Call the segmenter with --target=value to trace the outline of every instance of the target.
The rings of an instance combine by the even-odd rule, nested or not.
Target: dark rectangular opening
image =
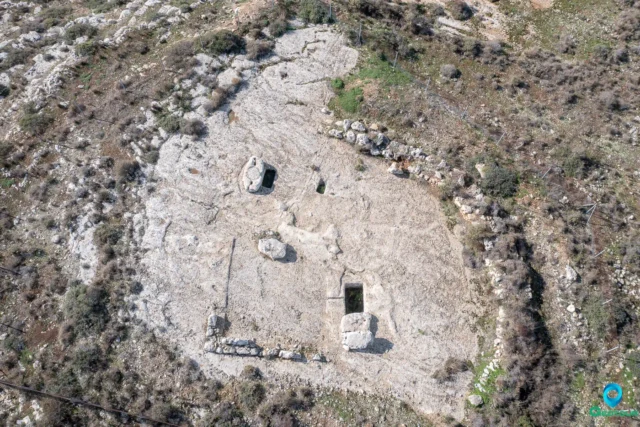
[[[360,313],[364,312],[364,305],[363,288],[361,284],[354,284],[345,286],[345,314],[356,313]]]
[[[271,189],[273,186],[275,180],[276,174],[276,170],[272,169],[267,169],[265,172],[262,183],[262,186],[266,188]]]
[[[326,189],[326,185],[324,181],[321,180],[318,184],[318,185],[316,189],[317,193],[322,194],[324,194]]]

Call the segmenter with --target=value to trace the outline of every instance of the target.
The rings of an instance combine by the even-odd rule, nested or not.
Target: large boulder
[[[254,156],[252,156],[249,160],[244,167],[243,172],[243,186],[248,192],[253,193],[258,192],[261,188],[266,169],[264,162],[260,159]]]
[[[373,333],[371,330],[371,323],[372,316],[368,313],[353,313],[343,316],[341,323],[341,335],[343,347],[347,350],[361,350],[365,349],[371,345],[375,338]]]
[[[258,248],[260,252],[274,260],[282,259],[286,257],[286,244],[285,244],[274,238],[260,239],[258,243]]]

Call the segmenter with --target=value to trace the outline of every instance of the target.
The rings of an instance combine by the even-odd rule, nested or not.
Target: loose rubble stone
[[[267,239],[261,239],[258,244],[258,248],[260,252],[269,257],[273,260],[283,259],[286,255],[286,244],[285,244],[274,238]]]
[[[474,394],[473,394],[468,397],[468,399],[469,403],[474,406],[479,406],[483,404],[483,399],[480,395]]]
[[[368,313],[351,313],[342,317],[341,326],[342,344],[345,349],[350,350],[361,350],[365,349],[371,345],[375,338],[371,330],[371,322],[372,316]]]
[[[575,282],[578,278],[578,274],[575,269],[574,269],[569,265],[566,266],[565,276],[567,280],[571,282]]]
[[[343,134],[342,132],[335,129],[331,129],[328,133],[329,136],[337,139],[341,139],[343,138]]]
[[[279,352],[279,356],[281,359],[290,360],[302,360],[302,354],[291,351],[285,351],[283,350]]]
[[[318,354],[314,354],[313,358],[312,356],[312,361],[317,362],[326,362],[326,359],[324,355],[320,353],[316,353]]]
[[[245,190],[251,193],[254,193],[260,190],[266,169],[264,162],[260,159],[254,156],[252,156],[247,163],[244,168],[243,173],[243,183]]]
[[[575,306],[572,304],[571,304],[566,308],[568,312],[573,313],[575,312]]]
[[[351,128],[352,121],[347,119],[346,118],[343,122],[343,128],[344,132],[346,132],[350,130]]]
[[[346,133],[345,138],[348,143],[353,144],[356,142],[356,134],[352,130],[348,130]]]
[[[366,132],[367,130],[363,123],[359,122],[360,121],[356,121],[351,124],[351,129],[358,132]]]
[[[397,176],[401,176],[404,175],[404,172],[400,166],[399,163],[393,162],[389,168],[388,167],[388,172],[392,174]]]
[[[219,329],[220,325],[222,325],[222,319],[218,316],[214,314],[213,314],[209,316],[207,323],[207,330],[206,335],[207,337],[211,337],[219,334],[220,330]]]
[[[370,143],[370,140],[366,134],[358,134],[356,138],[357,145],[364,146]]]
[[[374,139],[374,144],[378,147],[384,147],[388,145],[390,141],[389,138],[382,133],[378,133],[378,134],[375,140]]]

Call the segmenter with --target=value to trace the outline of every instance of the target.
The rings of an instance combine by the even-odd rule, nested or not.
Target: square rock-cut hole
[[[272,169],[267,169],[265,172],[262,183],[262,186],[269,189],[273,188],[273,185],[275,180],[276,174],[276,170]]]
[[[320,194],[324,194],[326,189],[326,185],[324,181],[322,179],[318,184],[316,190],[316,192]]]
[[[363,288],[362,284],[347,284],[345,287],[345,314],[358,313],[364,312],[364,299]]]

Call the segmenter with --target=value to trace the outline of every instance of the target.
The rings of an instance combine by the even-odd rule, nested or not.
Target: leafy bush
[[[80,56],[92,56],[97,52],[98,48],[97,44],[93,41],[89,41],[82,43],[78,44],[75,48],[75,52]]]
[[[19,120],[19,124],[22,130],[32,136],[44,134],[48,128],[53,122],[54,120],[50,113],[46,110],[38,112],[33,103],[25,104],[23,116]]]
[[[200,37],[199,44],[205,52],[216,55],[239,53],[244,51],[245,47],[245,42],[243,38],[227,30],[221,30],[216,32],[208,33]]]
[[[251,40],[247,45],[246,52],[247,50],[247,58],[252,60],[256,60],[264,57],[270,54],[274,46],[273,42],[262,40]]]
[[[301,19],[305,22],[314,24],[318,24],[328,22],[328,6],[323,3],[319,0],[302,0],[299,7],[298,16]]]
[[[7,55],[0,63],[0,71],[4,71],[9,69],[17,65],[21,64],[25,64],[31,55],[31,51],[28,49],[17,50],[15,49],[10,49],[7,51]]]
[[[168,133],[173,133],[177,132],[180,128],[180,122],[181,122],[180,118],[175,115],[169,113],[165,113],[160,115],[157,119],[158,125]]]
[[[284,19],[279,19],[281,18],[274,20],[269,24],[268,29],[271,36],[276,38],[281,36],[288,30],[288,26],[286,20]]]
[[[97,34],[97,29],[91,25],[85,24],[75,24],[66,30],[65,34],[65,38],[69,43],[73,43],[77,38],[85,36],[91,38]]]
[[[102,332],[105,328],[109,320],[107,305],[108,303],[108,293],[103,289],[92,286],[77,285],[69,289],[66,295],[63,305],[63,312],[66,318],[72,322],[74,331],[84,336]]]
[[[495,166],[490,169],[482,180],[481,185],[486,194],[505,198],[510,197],[516,194],[518,187],[518,179],[516,173],[508,169],[499,166]]]
[[[97,245],[100,247],[108,245],[116,245],[124,235],[124,231],[122,226],[104,223],[97,227],[94,233],[94,239]]]
[[[470,19],[473,15],[473,11],[469,5],[465,2],[461,0],[451,0],[447,5],[450,12],[453,18],[462,21]]]
[[[105,361],[101,348],[94,344],[92,345],[84,345],[76,349],[73,359],[73,365],[82,372],[94,372],[105,367]]]
[[[450,79],[455,79],[459,77],[460,77],[461,73],[454,65],[450,64],[446,64],[441,66],[440,70],[440,74],[444,77]]]
[[[333,89],[337,90],[341,90],[344,89],[345,85],[344,81],[340,78],[336,78],[331,81],[331,85]]]
[[[239,399],[242,405],[248,409],[248,410],[253,411],[261,404],[264,399],[266,395],[266,391],[264,387],[260,382],[244,382],[240,384],[239,391]]]
[[[172,68],[176,68],[176,69],[185,67],[192,60],[195,53],[195,46],[193,41],[189,40],[182,40],[170,46],[167,53],[166,60],[167,65]]]
[[[127,4],[129,0],[84,0],[83,2],[87,8],[91,9],[95,13],[105,13],[110,11],[118,7],[123,6]]]
[[[72,13],[73,9],[69,7],[51,7],[42,11],[39,17],[43,20],[42,22],[45,29],[48,29],[52,27],[57,26],[64,23],[65,18],[69,17]]]
[[[431,377],[435,379],[439,382],[452,381],[457,374],[468,371],[472,366],[471,362],[467,361],[464,361],[450,357],[446,361],[444,366],[436,371]]]
[[[140,164],[136,161],[131,162],[126,162],[120,165],[118,170],[118,174],[119,178],[127,182],[132,182],[137,178],[140,171]]]
[[[187,120],[182,121],[181,126],[180,125],[181,130],[184,134],[189,135],[200,137],[205,135],[207,131],[207,127],[201,120],[195,119]]]

